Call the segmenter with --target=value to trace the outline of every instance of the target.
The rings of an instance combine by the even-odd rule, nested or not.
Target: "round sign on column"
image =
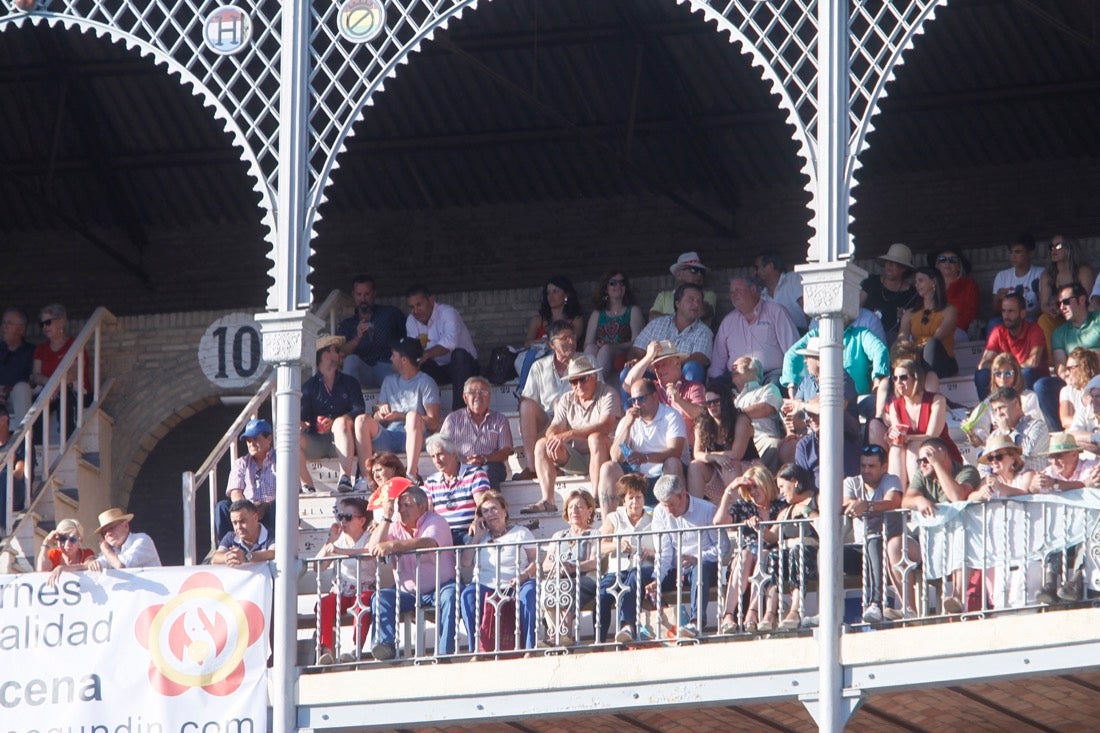
[[[200,341],[198,358],[203,372],[210,381],[223,388],[241,388],[256,382],[265,371],[266,364],[262,361],[260,329],[253,316],[246,313],[233,313],[218,319],[207,328]]]

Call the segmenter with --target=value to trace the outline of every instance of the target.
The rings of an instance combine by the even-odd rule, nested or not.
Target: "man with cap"
[[[316,373],[303,384],[301,402],[301,426],[299,468],[302,493],[314,493],[306,459],[336,458],[340,459],[338,492],[353,491],[353,478],[356,468],[356,435],[364,419],[365,407],[361,386],[357,379],[339,371],[341,357],[340,348],[346,342],[343,336],[321,335],[316,342]],[[366,476],[366,456],[360,455],[360,468],[362,475]]]
[[[875,313],[880,319],[886,334],[886,342],[891,344],[896,340],[902,312],[919,306],[921,301],[909,279],[913,272],[912,251],[905,244],[893,243],[886,253],[878,258],[883,264],[883,271],[881,275],[870,275],[861,282],[861,306]]]
[[[342,321],[335,332],[346,339],[341,348],[344,359],[342,370],[358,379],[364,388],[378,388],[386,376],[393,373],[389,358],[391,345],[404,335],[404,318],[400,310],[393,306],[375,303],[375,281],[369,274],[360,274],[353,278],[351,294],[355,305],[355,314]]]
[[[626,365],[627,370],[638,359],[643,357],[649,344],[654,341],[671,341],[679,352],[685,354],[684,379],[702,383],[706,379],[704,370],[710,361],[714,341],[713,332],[701,317],[703,312],[704,294],[700,286],[693,283],[683,283],[676,288],[673,298],[674,310],[673,314],[660,316],[650,321],[636,337],[629,353],[630,361]],[[627,374],[624,368],[623,377]]]
[[[13,473],[13,493],[12,502],[14,511],[20,511],[24,508],[25,490],[25,444],[21,441],[15,448],[14,459],[12,463]],[[10,409],[6,401],[0,401],[0,453],[4,452],[9,448],[12,435],[10,424],[11,420]],[[7,463],[0,465],[0,536],[4,535],[6,524],[6,503],[5,498],[8,484],[7,479]]]
[[[760,381],[778,385],[785,352],[800,336],[785,308],[777,303],[762,299],[762,286],[754,276],[739,275],[731,278],[729,291],[733,309],[722,321],[715,337],[708,375],[712,378],[728,379],[733,360],[741,356],[750,355],[758,359],[764,370]]]
[[[1082,450],[1071,432],[1059,432],[1051,435],[1048,450],[1043,454],[1050,463],[1047,467],[1035,473],[1029,489],[1030,493],[1050,493],[1073,490],[1098,485],[1098,462],[1094,459],[1082,458],[1080,454]]]
[[[687,355],[677,350],[674,344],[668,340],[650,341],[646,348],[646,354],[627,373],[623,381],[623,389],[629,392],[630,385],[652,372],[657,390],[657,395],[660,402],[675,409],[684,420],[687,431],[689,450],[694,446],[694,424],[704,411],[705,387],[700,382],[687,380],[683,375],[683,365]]]
[[[232,532],[231,505],[241,500],[247,500],[255,507],[260,521],[273,536],[275,524],[276,474],[275,468],[276,454],[273,448],[272,427],[267,420],[254,418],[246,424],[241,436],[246,445],[247,453],[237,458],[230,470],[226,490],[226,498],[218,502],[215,509],[215,536],[217,540]]]
[[[535,462],[541,493],[541,501],[520,509],[521,513],[556,512],[554,497],[555,482],[560,471],[574,476],[587,473],[592,484],[592,495],[599,496],[600,468],[611,457],[611,436],[622,413],[621,400],[618,390],[600,382],[598,376],[599,370],[586,355],[579,355],[570,360],[565,377],[570,389],[556,403],[553,418],[544,437],[537,442],[535,448]]]
[[[480,372],[477,354],[470,332],[459,313],[453,306],[437,303],[434,294],[424,285],[416,285],[406,290],[405,297],[410,312],[406,322],[406,336],[419,340],[424,351],[417,366],[440,385],[448,383],[452,385],[452,410],[463,407],[461,389],[468,378]]]
[[[211,563],[235,566],[256,562],[266,562],[274,559],[275,553],[274,535],[261,523],[258,510],[255,504],[246,499],[240,499],[232,503],[229,509],[233,530],[222,537],[218,547],[211,558]]]
[[[368,457],[376,452],[388,451],[396,453],[405,452],[409,478],[419,481],[419,460],[425,437],[440,428],[442,422],[439,389],[435,381],[418,368],[424,352],[419,340],[405,336],[391,348],[391,363],[395,373],[384,379],[373,416],[366,416],[357,433],[361,457]],[[365,463],[361,473],[366,476]]]
[[[95,532],[101,536],[100,553],[97,557],[87,561],[85,565],[88,570],[99,571],[108,567],[115,569],[127,569],[147,567],[161,567],[161,562],[153,540],[146,534],[131,531],[130,522],[134,515],[119,508],[111,508],[99,514],[99,526]]]
[[[556,320],[549,325],[547,332],[550,353],[536,360],[530,371],[519,400],[519,427],[527,467],[513,476],[513,480],[531,480],[537,477],[535,457],[536,443],[544,434],[554,414],[556,403],[561,397],[569,392],[569,384],[565,377],[569,365],[577,351],[577,337],[572,325],[568,320]]]
[[[708,324],[713,320],[717,303],[717,297],[714,291],[704,290],[705,275],[708,269],[701,261],[697,252],[692,251],[681,254],[669,269],[674,278],[674,289],[658,292],[647,319],[651,321],[661,316],[671,315],[675,312],[674,301],[674,291],[684,283],[692,284],[699,288],[703,301],[700,317]]]
[[[440,432],[453,440],[463,463],[484,468],[493,489],[497,489],[507,476],[506,461],[513,452],[513,436],[508,418],[501,413],[490,409],[491,397],[491,385],[485,377],[475,376],[468,379],[463,389],[463,398],[467,408],[452,412],[444,418]]]
[[[381,495],[379,503],[370,505],[378,520],[366,549],[367,554],[384,559],[390,559],[400,589],[394,586],[379,588],[372,599],[375,643],[372,649],[374,660],[384,661],[395,658],[396,615],[420,606],[436,607],[436,652],[444,655],[454,653],[456,625],[454,604],[456,593],[455,569],[456,565],[450,529],[445,519],[431,510],[427,494],[403,477],[390,480]],[[448,548],[440,552],[412,552],[416,550]]]

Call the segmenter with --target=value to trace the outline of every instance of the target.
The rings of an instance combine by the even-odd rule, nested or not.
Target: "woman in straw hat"
[[[1035,473],[1025,467],[1021,448],[1015,444],[1007,434],[997,433],[990,437],[986,444],[980,460],[982,464],[990,467],[991,473],[986,476],[981,487],[970,496],[974,499],[984,501],[1030,493],[1029,489]]]
[[[887,335],[887,343],[891,343],[895,340],[902,312],[919,304],[919,298],[909,280],[913,270],[912,253],[909,247],[899,242],[891,245],[886,253],[878,258],[883,264],[883,274],[868,276],[861,284],[861,306],[876,313],[881,320]]]

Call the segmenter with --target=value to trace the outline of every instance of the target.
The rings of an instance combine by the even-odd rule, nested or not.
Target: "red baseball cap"
[[[398,497],[414,484],[409,479],[402,477],[394,477],[385,484],[375,489],[368,502],[368,509],[372,511],[382,508],[383,499],[383,489],[386,489],[390,499],[396,501]]]

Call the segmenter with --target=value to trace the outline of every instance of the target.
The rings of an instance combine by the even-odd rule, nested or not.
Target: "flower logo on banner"
[[[262,609],[250,601],[238,601],[226,592],[220,578],[208,572],[200,572],[188,577],[171,602],[150,606],[141,613],[135,625],[136,638],[150,653],[149,679],[154,689],[164,695],[176,696],[198,686],[211,695],[224,696],[237,691],[245,675],[244,655],[247,649],[262,638],[265,624]]]

